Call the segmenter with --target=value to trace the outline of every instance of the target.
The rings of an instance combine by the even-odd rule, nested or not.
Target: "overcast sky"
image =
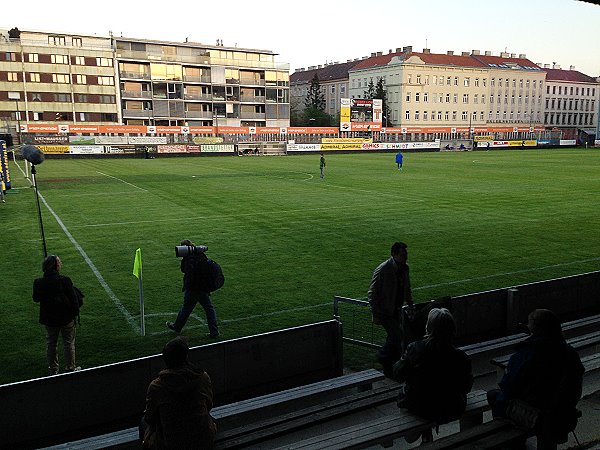
[[[278,54],[276,61],[290,64],[291,72],[298,68],[368,56],[372,53],[412,45],[415,52],[427,47],[434,53],[490,50],[496,56],[502,51],[519,54],[524,53],[534,63],[556,63],[567,69],[572,65],[589,76],[600,76],[600,6],[574,0],[425,0],[417,1],[389,0],[358,1],[306,0],[299,2],[264,0],[228,0],[224,2],[177,2],[104,0],[99,2],[30,0],[23,3],[16,1],[4,1],[0,27],[71,33],[107,35],[110,31],[119,36],[183,42],[187,38],[191,41],[214,45],[221,38],[225,46],[271,50]]]

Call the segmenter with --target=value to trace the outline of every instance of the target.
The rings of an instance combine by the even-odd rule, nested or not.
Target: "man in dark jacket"
[[[540,410],[538,421],[534,429],[538,437],[538,448],[554,447],[558,443],[566,443],[569,432],[575,429],[577,422],[577,414],[576,406],[582,394],[582,385],[584,369],[578,354],[564,339],[559,319],[552,311],[545,309],[536,309],[528,315],[528,327],[532,335],[516,346],[516,352],[510,358],[505,374],[499,384],[500,390],[488,391],[488,400],[491,405],[494,416],[510,416],[506,409],[515,405],[510,401],[519,400]]]
[[[44,260],[42,266],[44,276],[33,281],[33,300],[40,304],[39,322],[45,326],[46,330],[48,371],[51,376],[59,373],[59,364],[57,352],[57,343],[59,335],[62,335],[65,360],[65,371],[79,370],[75,363],[75,319],[79,313],[79,304],[74,292],[73,284],[70,278],[59,274],[63,263],[57,255],[49,255]]]
[[[184,275],[183,282],[184,301],[180,309],[175,322],[166,322],[166,326],[170,329],[179,333],[185,325],[197,303],[201,305],[206,314],[207,321],[210,337],[215,338],[219,336],[216,313],[209,294],[204,287],[206,285],[205,278],[209,275],[208,270],[207,257],[203,252],[198,253],[192,253],[182,258],[181,265],[181,271]],[[181,246],[195,247],[195,244],[190,240],[181,240]]]
[[[404,303],[413,306],[412,293],[410,285],[409,267],[407,263],[407,245],[402,242],[395,242],[391,248],[391,257],[379,265],[374,271],[368,293],[368,298],[372,314],[373,323],[384,327],[387,334],[386,341],[378,353],[378,360],[382,364],[385,374],[389,377],[393,364],[401,357],[404,347],[403,330],[401,316],[401,310]]]
[[[445,308],[434,308],[429,312],[424,339],[409,344],[401,359],[394,366],[393,374],[396,381],[405,383],[403,391],[399,396],[398,405],[422,417],[440,424],[446,423],[459,418],[466,408],[466,396],[471,389],[473,381],[471,361],[463,351],[454,347],[452,343],[456,328],[452,314]],[[423,433],[423,442],[432,440],[432,432],[429,430]],[[415,441],[421,433],[406,437],[409,442]]]
[[[213,396],[211,380],[208,374],[202,370],[193,367],[188,361],[189,346],[183,337],[177,337],[166,344],[162,352],[164,361],[167,368],[159,373],[158,377],[150,383],[146,397],[146,408],[141,426],[144,448],[165,450],[212,449],[217,427],[209,414],[213,403]]]

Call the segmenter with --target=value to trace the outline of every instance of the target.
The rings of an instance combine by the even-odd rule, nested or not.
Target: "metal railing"
[[[380,348],[380,345],[374,343],[374,328],[371,322],[370,327],[371,337],[370,342],[349,337],[346,337],[346,333],[351,334],[354,329],[354,321],[350,324],[341,321],[339,309],[339,304],[342,303],[356,305],[363,308],[369,308],[369,301],[337,296],[335,296],[333,303],[333,318],[344,324],[344,336],[342,337],[342,341],[369,348],[376,349]]]

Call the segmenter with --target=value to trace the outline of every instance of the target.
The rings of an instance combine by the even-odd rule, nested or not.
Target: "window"
[[[33,119],[33,121],[40,121],[41,119],[41,114],[38,112],[34,112],[32,113]]]
[[[331,91],[330,89],[331,94],[335,94],[336,91],[336,87],[335,86],[331,86]]]
[[[407,82],[408,84],[412,84],[412,74],[408,74],[407,77]]]
[[[454,86],[458,86],[458,77],[454,77]]]
[[[474,98],[473,100],[474,104],[478,104],[478,94],[474,94]]]
[[[491,87],[495,87],[495,78],[491,78]]]
[[[447,83],[445,84],[450,85],[451,85],[451,77],[448,76],[447,79]]]
[[[408,92],[406,94],[406,101],[409,102],[411,101],[411,94],[412,93]]]
[[[75,59],[75,65],[85,65],[85,57],[81,56],[76,56]]]
[[[30,81],[33,82],[40,82],[40,74],[38,73],[30,73]]]
[[[88,98],[87,94],[77,94],[77,101],[80,103],[86,103],[88,102]]]
[[[482,79],[483,87],[486,87],[487,85],[487,79],[483,78],[485,79]]]
[[[429,75],[426,75],[425,78],[425,84],[428,85],[429,85]]]
[[[463,82],[464,86],[465,87],[469,87],[470,85],[470,79],[469,77],[465,77]]]
[[[484,104],[485,104],[485,97],[482,93],[481,98],[481,103]]]
[[[70,94],[62,93],[55,93],[54,96],[54,101],[57,102],[69,102],[71,101]]]
[[[38,63],[39,58],[37,53],[29,53],[28,56],[28,62],[37,63]]]
[[[16,72],[9,72],[7,73],[8,81],[19,81],[18,78],[18,73]]]
[[[31,100],[34,101],[42,101],[41,94],[39,93],[31,93]]]
[[[463,94],[463,103],[469,103],[469,94]]]
[[[428,93],[426,92],[424,93],[423,94],[423,100],[424,102],[428,102]]]
[[[424,111],[423,114],[423,120],[426,121],[428,120],[428,111]]]
[[[523,79],[520,79],[519,82],[519,87],[522,88],[524,87]]]
[[[445,114],[445,121],[448,121],[449,119],[449,111],[446,111]]]
[[[444,78],[443,76],[439,76],[439,84],[441,87],[444,83]]]
[[[463,121],[466,121],[468,116],[467,113],[467,111],[462,111],[461,117]]]
[[[415,102],[420,102],[420,93],[417,92],[415,95]]]
[[[493,116],[493,114],[490,110],[488,113],[488,120],[491,121]]]
[[[530,87],[530,81],[528,78],[526,81],[526,89],[529,89]]]
[[[421,76],[422,75],[418,74],[416,76],[416,82],[417,84],[421,84]]]
[[[453,103],[457,103],[458,101],[458,94],[455,93],[453,96]]]
[[[110,104],[114,104],[116,101],[116,97],[113,95],[100,95],[99,98],[99,103]]]
[[[98,66],[107,67],[111,67],[113,66],[113,62],[112,58],[105,58],[97,57],[96,60],[96,65]]]
[[[78,84],[87,84],[87,77],[86,75],[78,74],[76,75],[75,76],[75,83]]]
[[[442,118],[442,111],[438,111],[438,120],[440,120],[441,122]]]
[[[502,87],[502,80],[500,77],[498,80],[498,87]]]
[[[552,86],[552,94],[556,94],[556,86]]]
[[[484,113],[485,112],[481,111],[480,116],[480,121],[483,122],[484,120]]]
[[[452,114],[452,120],[455,121],[457,120],[457,111],[453,111]]]
[[[436,117],[436,111],[432,111],[431,116],[431,120],[434,121],[435,121]]]
[[[579,87],[576,87],[576,90],[575,95],[579,95]]]
[[[61,83],[68,84],[69,82],[69,75],[65,74],[52,74],[52,82],[55,83]]]
[[[16,53],[12,52],[6,52],[5,55],[5,60],[8,61],[16,61]]]
[[[417,109],[417,111],[415,111],[415,119],[417,122],[420,118],[420,113]]]
[[[81,122],[83,122],[87,121],[86,116],[89,114],[82,112],[80,112],[79,115],[79,121]]]
[[[82,47],[82,38],[78,37],[73,37],[72,40],[72,46],[78,47]]]
[[[514,93],[511,97],[511,104],[513,104],[514,106],[515,102],[515,98]]]
[[[475,87],[479,87],[479,78],[475,78]]]
[[[446,94],[446,103],[450,103],[450,94],[448,94],[450,93]]]
[[[405,118],[406,120],[410,120],[410,111],[407,110],[405,113]]]
[[[67,55],[60,55],[55,54],[51,55],[51,62],[54,64],[68,64],[68,59]]]
[[[48,43],[51,45],[61,46],[65,46],[66,44],[66,40],[65,36],[48,36]]]
[[[570,95],[573,95],[573,87],[570,87]],[[565,95],[566,93],[566,86],[565,88]]]
[[[113,86],[114,84],[114,77],[104,76],[99,76],[98,79],[98,85],[106,85]]]
[[[492,95],[494,94],[490,95],[490,103],[493,104],[494,102],[494,95]]]

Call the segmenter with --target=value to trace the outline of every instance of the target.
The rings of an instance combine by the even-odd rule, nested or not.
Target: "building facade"
[[[16,135],[20,125],[41,122],[63,124],[122,125],[178,125],[289,127],[289,64],[275,62],[275,53],[265,50],[224,47],[219,41],[214,47],[192,42],[177,43],[107,36],[103,37],[39,31],[24,31],[0,29],[0,132]]]
[[[563,131],[563,135],[569,139],[577,138],[583,141],[593,140],[596,136],[598,131],[598,113],[600,101],[600,78],[594,78],[577,71],[572,65],[569,70],[564,70],[555,65],[553,69],[548,65],[543,65],[546,73],[545,107],[544,122],[546,127]]]

